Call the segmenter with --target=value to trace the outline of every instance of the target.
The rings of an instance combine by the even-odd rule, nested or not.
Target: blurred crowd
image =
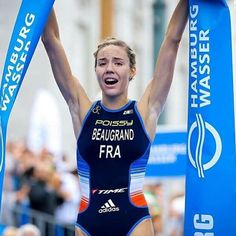
[[[161,181],[154,184],[145,184],[144,191],[147,202],[148,202],[150,214],[151,214],[153,223],[155,236],[183,236],[184,212],[184,204],[185,200],[184,193],[180,191],[173,191],[173,194],[169,189],[166,195],[162,182]],[[171,186],[168,187],[171,188]]]
[[[70,165],[66,156],[59,158],[54,156],[54,155],[44,148],[37,154],[33,152],[21,141],[7,142],[6,158],[6,162],[3,197],[1,216],[1,223],[8,226],[19,226],[22,222],[17,221],[13,210],[17,207],[34,210],[52,216],[55,222],[68,228],[67,226],[73,226],[77,216],[78,208],[80,197],[79,181],[76,169]],[[64,235],[74,235],[73,231],[72,233],[66,231]],[[36,225],[36,220],[32,222]]]
[[[25,236],[21,233],[23,225],[27,229],[31,230],[34,226],[39,230],[39,234],[31,234],[36,236],[40,235],[40,226],[34,218],[29,221],[24,216],[24,212],[28,209],[45,214],[52,217],[57,224],[62,226],[62,231],[53,235],[70,236],[74,235],[74,226],[77,216],[80,199],[79,179],[76,168],[71,163],[66,155],[60,158],[55,156],[44,148],[37,154],[30,150],[23,141],[7,142],[5,175],[3,196],[1,214],[1,223],[5,228],[4,236]],[[151,184],[145,184],[144,193],[147,200],[152,218],[155,231],[155,236],[183,236],[184,197],[183,193],[171,195],[167,203],[165,197],[162,182]],[[46,224],[46,231],[42,235],[51,235],[50,226]],[[20,218],[15,211],[16,207],[20,207],[22,214]]]
[[[39,231],[38,227],[32,224],[24,224],[18,228],[13,226],[9,226],[4,229],[3,232],[3,236],[41,236],[40,229]]]

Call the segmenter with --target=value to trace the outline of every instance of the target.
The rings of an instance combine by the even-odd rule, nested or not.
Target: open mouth
[[[105,80],[105,84],[108,85],[113,85],[117,83],[119,81],[117,79],[113,78],[108,78],[106,79]]]

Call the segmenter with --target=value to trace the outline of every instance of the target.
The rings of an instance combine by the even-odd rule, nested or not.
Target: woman
[[[94,54],[95,58],[95,71],[102,94],[102,99],[93,103],[88,97],[78,80],[73,76],[60,40],[58,27],[54,11],[51,14],[42,36],[42,40],[48,54],[56,82],[62,94],[68,105],[72,118],[74,131],[77,141],[77,161],[82,193],[82,199],[76,225],[76,232],[78,236],[83,235],[101,236],[110,235],[117,236],[130,235],[134,236],[141,235],[149,236],[153,235],[153,228],[145,199],[142,190],[143,179],[150,149],[151,143],[154,139],[157,121],[165,102],[172,80],[177,51],[188,18],[188,0],[180,0],[171,18],[165,38],[160,50],[153,78],[150,82],[138,103],[128,99],[128,87],[136,72],[134,52],[122,41],[112,38],[107,39],[99,45],[97,50]]]

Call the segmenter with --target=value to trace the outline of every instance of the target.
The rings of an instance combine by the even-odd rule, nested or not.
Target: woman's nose
[[[107,65],[106,72],[109,73],[114,71],[113,65],[110,61]]]

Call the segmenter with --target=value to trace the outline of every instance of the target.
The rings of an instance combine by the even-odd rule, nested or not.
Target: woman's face
[[[130,79],[135,75],[135,68],[130,69],[130,64],[128,56],[124,48],[114,45],[110,45],[103,48],[98,52],[97,57],[97,65],[95,69],[99,85],[104,95],[111,96],[118,96],[127,93]]]

